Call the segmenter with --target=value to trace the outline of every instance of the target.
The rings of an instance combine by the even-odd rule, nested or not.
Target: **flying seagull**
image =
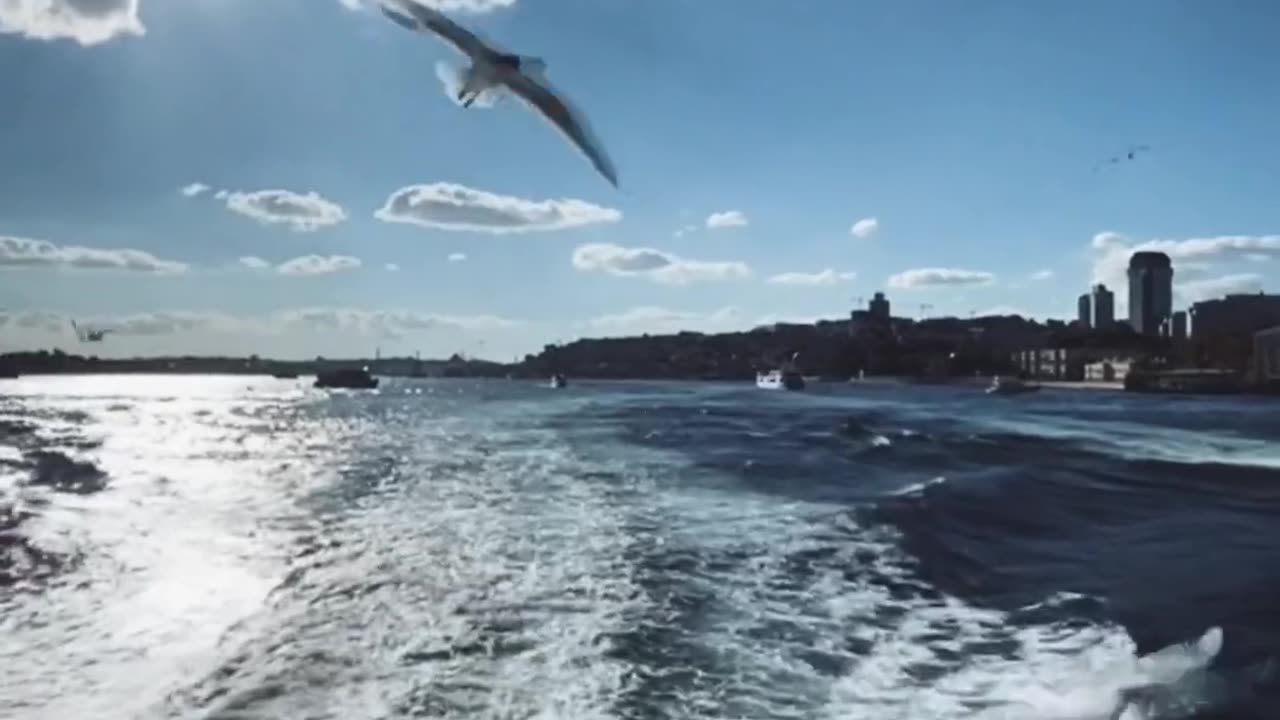
[[[584,118],[563,95],[556,92],[543,75],[546,65],[540,58],[511,54],[494,48],[438,11],[411,0],[380,0],[380,10],[397,24],[416,32],[433,33],[441,37],[470,59],[471,65],[462,74],[457,100],[467,108],[483,93],[503,86],[517,95],[554,125],[579,150],[590,160],[597,171],[617,188],[618,182],[615,167],[600,143],[593,137]]]
[[[71,324],[78,338],[82,342],[102,342],[107,334],[113,331],[109,329],[96,330],[81,328],[72,318]]]
[[[1112,156],[1105,160],[1098,163],[1094,168],[1095,173],[1104,166],[1109,165],[1116,165],[1125,162],[1135,160],[1138,154],[1148,152],[1152,150],[1151,146],[1147,145],[1133,145],[1126,152]]]

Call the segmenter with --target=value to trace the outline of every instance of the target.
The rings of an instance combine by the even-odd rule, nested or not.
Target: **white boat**
[[[765,373],[757,373],[756,380],[757,387],[764,389],[802,390],[806,385],[802,375],[798,371],[775,369]]]
[[[1018,378],[1013,376],[1004,376],[994,375],[991,385],[984,391],[988,394],[1021,394],[1040,390],[1040,385],[1025,382]]]
[[[552,375],[550,382],[550,387],[555,388],[563,388],[567,386],[567,378],[562,374],[557,373]]]

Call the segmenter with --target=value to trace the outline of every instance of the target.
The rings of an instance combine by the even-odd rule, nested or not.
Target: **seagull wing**
[[[508,88],[554,125],[571,143],[589,159],[597,171],[616,188],[618,184],[616,168],[601,144],[591,131],[583,115],[579,112],[559,93],[555,92],[543,77],[531,78],[528,74],[514,72],[508,74],[504,81]]]
[[[403,27],[416,32],[433,33],[441,37],[461,52],[473,58],[493,54],[493,50],[475,35],[451,20],[441,12],[412,0],[380,0],[379,6],[384,15]]]

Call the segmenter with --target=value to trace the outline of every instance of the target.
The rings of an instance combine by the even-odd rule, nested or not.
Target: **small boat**
[[[563,388],[567,386],[567,379],[563,374],[557,373],[551,376],[550,387],[555,388]]]
[[[344,368],[334,370],[318,372],[313,387],[324,388],[374,389],[378,387],[379,380],[371,375],[366,368]]]
[[[985,391],[988,394],[1020,394],[1037,391],[1041,389],[1040,384],[1027,383],[1016,377],[1012,376],[1005,376],[995,375],[991,384]]]
[[[764,389],[802,390],[805,386],[805,380],[801,374],[793,370],[774,369],[766,373],[757,373],[756,380],[757,387]]]

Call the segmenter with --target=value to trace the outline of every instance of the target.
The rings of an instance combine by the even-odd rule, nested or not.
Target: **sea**
[[[52,376],[0,381],[0,718],[390,719],[395,718],[557,719],[1106,720],[1280,717],[1280,407],[1271,401],[1049,389],[1023,396],[987,396],[979,388],[868,383],[812,384],[803,392],[760,391],[749,383],[575,382],[562,389],[520,380],[384,379],[378,391],[316,391],[304,380],[246,377]]]

